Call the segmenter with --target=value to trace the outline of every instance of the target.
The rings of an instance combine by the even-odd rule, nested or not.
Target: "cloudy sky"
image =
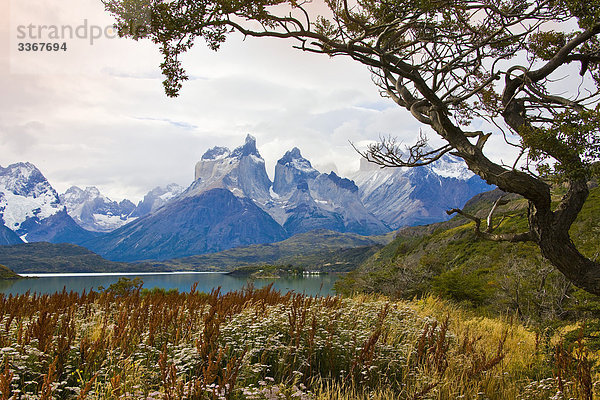
[[[114,200],[126,198],[136,201],[155,186],[175,182],[188,186],[193,179],[194,165],[208,148],[218,145],[233,148],[243,143],[246,133],[254,135],[271,177],[277,160],[295,145],[323,173],[335,168],[343,175],[358,169],[359,157],[348,143],[365,144],[382,136],[393,135],[410,144],[421,128],[412,117],[388,100],[380,97],[365,67],[344,58],[331,58],[301,52],[291,48],[292,42],[250,39],[232,36],[219,52],[212,52],[200,42],[183,59],[190,78],[177,99],[167,98],[163,92],[159,50],[150,43],[114,38],[110,29],[113,20],[104,11],[100,0],[10,0],[1,2],[0,99],[0,166],[27,160],[37,165],[58,191],[63,192],[70,186],[96,186]],[[19,43],[34,42],[39,34],[48,35],[53,26],[60,28],[66,36],[57,42],[67,44],[67,50],[54,52],[24,52],[18,50]],[[497,141],[489,144],[492,158],[507,157],[506,149]]]

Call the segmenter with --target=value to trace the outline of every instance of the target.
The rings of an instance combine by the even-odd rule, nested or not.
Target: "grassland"
[[[480,317],[435,297],[427,297],[414,302],[394,301],[382,296],[370,296],[310,298],[295,294],[282,294],[268,288],[227,293],[167,292],[160,290],[142,291],[138,282],[124,282],[102,292],[0,297],[0,350],[3,364],[0,370],[0,395],[5,399],[383,399],[590,399],[598,390],[599,375],[592,369],[596,357],[579,340],[569,345],[563,340],[568,330],[548,336],[534,333],[510,317],[492,319]]]

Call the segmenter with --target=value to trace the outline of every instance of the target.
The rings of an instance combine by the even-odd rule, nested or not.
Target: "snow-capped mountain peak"
[[[285,165],[305,173],[319,172],[313,168],[309,160],[308,160],[302,156],[300,151],[296,146],[293,149],[285,153],[285,155],[278,161],[278,165],[279,164]]]
[[[165,186],[156,187],[146,194],[142,201],[139,202],[135,210],[132,212],[131,217],[140,217],[154,212],[178,196],[185,191],[183,187],[175,183],[172,183]]]
[[[285,153],[283,157],[278,161],[275,170],[275,177],[273,185],[273,191],[279,195],[285,195],[295,190],[298,185],[307,180],[316,178],[320,172],[313,168],[309,160],[303,158],[300,151],[296,146],[293,149]]]
[[[239,197],[247,197],[263,203],[269,200],[271,183],[266,172],[265,163],[256,146],[256,139],[248,134],[244,144],[238,147],[231,152],[226,147],[216,147],[207,151],[196,165],[195,170],[195,181],[189,189],[185,191],[185,196],[195,196],[212,189],[221,188],[229,190]]]
[[[5,168],[0,167],[0,184],[4,189],[10,191],[13,195],[35,198],[50,193],[58,198],[55,191],[40,171],[30,162],[12,164]]]
[[[24,234],[21,230],[23,223],[28,220],[40,221],[65,209],[60,203],[58,195],[40,171],[32,163],[16,163],[4,168],[0,166],[0,218],[6,226],[20,235]]]
[[[468,180],[476,174],[469,170],[467,166],[463,160],[455,156],[450,155],[446,155],[431,165],[431,170],[442,177],[459,179],[460,180]]]
[[[257,156],[261,161],[262,159],[259,153],[256,144],[256,138],[249,134],[246,137],[244,145],[238,147],[231,153],[231,157],[234,157],[239,159],[243,157],[252,155]]]
[[[217,160],[221,159],[226,158],[231,155],[231,151],[226,147],[215,146],[205,152],[201,159],[204,160]]]
[[[445,211],[452,208],[461,207],[474,195],[492,188],[469,170],[463,160],[457,157],[446,154],[432,164],[420,167],[408,168],[409,167],[382,168],[376,164],[361,160],[361,169],[351,176],[360,189],[360,197],[366,208],[392,228],[397,228],[402,226],[423,224],[441,221],[448,218]]]
[[[107,232],[111,231],[131,221],[130,215],[136,206],[128,200],[124,200],[119,203],[110,199],[102,194],[98,188],[94,187],[86,187],[84,190],[74,185],[64,193],[60,195],[60,199],[65,206],[69,215],[82,227],[90,231]]]

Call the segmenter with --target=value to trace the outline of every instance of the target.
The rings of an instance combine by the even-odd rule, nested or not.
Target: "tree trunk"
[[[542,255],[574,284],[584,290],[596,295],[600,295],[600,264],[589,259],[579,252],[570,238],[569,229],[575,216],[556,212],[547,209],[530,212],[529,224],[531,229],[535,232]],[[587,198],[587,186],[583,199]],[[571,222],[565,222],[565,218]],[[573,208],[580,208],[572,205]]]
[[[543,256],[575,285],[595,295],[600,295],[600,264],[587,258],[577,250],[569,235],[570,228],[582,208],[589,193],[586,179],[581,177],[569,180],[569,189],[557,207],[556,211],[552,211],[550,186],[542,180],[519,171],[506,169],[490,161],[477,146],[470,143],[462,131],[451,122],[444,114],[438,113],[432,120],[434,129],[456,149],[459,156],[464,159],[470,169],[489,183],[498,186],[502,191],[520,194],[530,202],[529,227],[534,240],[539,246]]]
[[[575,285],[588,292],[596,295],[600,295],[600,264],[589,259],[582,255],[577,249],[569,237],[568,233],[555,231],[554,233],[550,228],[544,235],[538,244],[544,257],[563,274]]]

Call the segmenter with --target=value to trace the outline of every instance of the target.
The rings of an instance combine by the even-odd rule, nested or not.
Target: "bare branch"
[[[379,142],[369,145],[365,151],[359,150],[351,143],[354,149],[364,158],[370,162],[377,164],[383,167],[415,167],[428,165],[438,160],[445,154],[453,150],[452,146],[448,145],[432,150],[428,146],[428,142],[426,136],[421,133],[417,142],[412,146],[407,146],[403,149],[401,145],[397,143],[395,138],[381,138]]]
[[[504,218],[500,221],[496,227],[494,227],[493,222],[493,216],[498,207],[504,205],[508,204],[508,200],[504,200],[504,196],[500,196],[502,197],[498,198],[491,209],[489,214],[487,218],[487,227],[485,232],[487,233],[491,233],[500,226]]]
[[[523,233],[505,234],[497,234],[491,233],[494,229],[489,229],[490,226],[488,222],[488,227],[485,231],[481,231],[481,219],[462,210],[457,208],[446,211],[447,215],[458,214],[475,222],[474,232],[477,236],[486,240],[501,242],[530,242],[535,241],[535,236],[531,231]],[[490,217],[495,209],[493,208],[488,217],[487,221],[492,221]]]

